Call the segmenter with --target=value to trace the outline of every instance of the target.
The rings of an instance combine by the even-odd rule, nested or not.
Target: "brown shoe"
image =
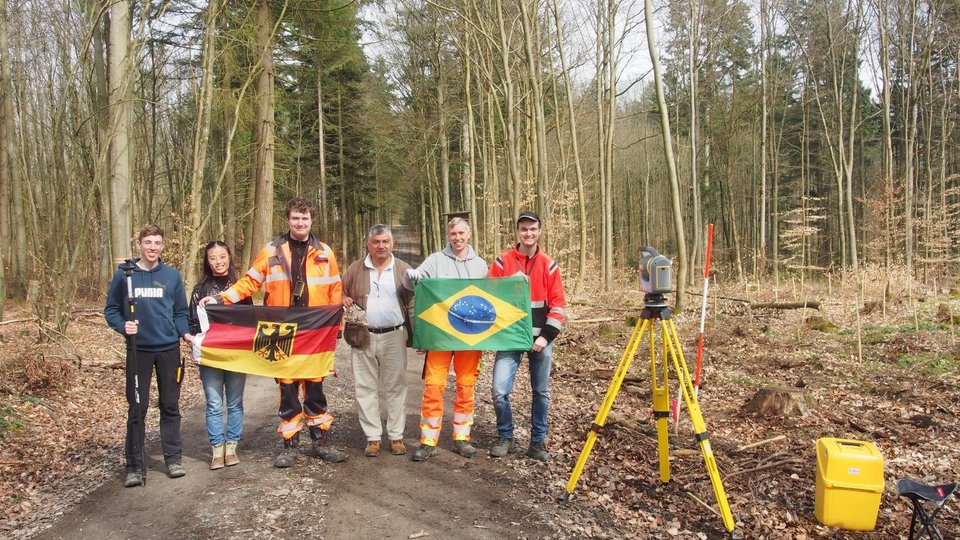
[[[365,449],[364,454],[367,457],[378,457],[380,453],[381,447],[381,441],[368,441]]]
[[[402,440],[390,440],[390,450],[392,455],[406,455],[406,449],[404,444]]]

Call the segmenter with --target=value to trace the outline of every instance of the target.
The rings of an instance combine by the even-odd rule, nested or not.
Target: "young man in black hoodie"
[[[163,249],[163,230],[154,225],[148,225],[139,232],[137,243],[141,258],[121,264],[113,277],[107,297],[104,315],[108,325],[127,339],[126,397],[129,404],[125,445],[126,470],[125,487],[142,485],[141,450],[145,427],[140,421],[147,413],[150,383],[152,372],[156,369],[160,417],[160,433],[167,473],[171,479],[185,476],[182,460],[181,418],[179,410],[180,384],[180,359],[179,342],[181,338],[192,340],[189,330],[189,308],[181,275],[178,271],[163,264],[160,255]],[[124,267],[131,262],[133,294],[135,299],[135,321],[128,318],[128,293]],[[136,360],[139,394],[139,412],[134,389],[134,356]],[[131,347],[134,334],[136,338],[136,351]]]

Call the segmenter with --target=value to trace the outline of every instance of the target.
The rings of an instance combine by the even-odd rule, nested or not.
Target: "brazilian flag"
[[[530,350],[533,342],[529,285],[523,277],[516,276],[504,278],[465,279],[425,278],[419,281],[415,290],[415,310],[413,348],[440,351],[475,350]]]

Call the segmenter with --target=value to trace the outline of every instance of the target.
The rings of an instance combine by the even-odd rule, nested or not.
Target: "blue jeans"
[[[239,441],[243,427],[243,395],[245,384],[246,374],[228,371],[204,366],[200,366],[199,370],[204,392],[206,399],[206,421],[209,439],[212,446]],[[226,439],[224,439],[223,413],[224,393],[226,397],[227,418]]]
[[[493,371],[492,394],[499,437],[512,439],[514,428],[510,398],[518,369],[524,353],[528,355],[532,393],[531,420],[531,443],[543,443],[546,437],[548,428],[548,412],[550,400],[549,385],[553,346],[552,341],[542,352],[524,351],[501,351],[496,353]]]

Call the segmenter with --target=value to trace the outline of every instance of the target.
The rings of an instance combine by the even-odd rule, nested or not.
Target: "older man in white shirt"
[[[346,322],[344,337],[352,349],[351,360],[354,378],[359,420],[367,441],[364,453],[368,457],[377,457],[380,453],[384,427],[381,419],[379,393],[382,388],[386,401],[386,434],[389,441],[391,454],[402,455],[407,453],[402,438],[405,426],[405,404],[407,389],[405,379],[407,364],[406,349],[412,343],[413,291],[403,285],[403,278],[410,265],[392,256],[393,240],[391,229],[386,225],[374,225],[368,232],[366,241],[368,254],[364,259],[353,262],[343,275],[343,301],[347,308],[354,304],[365,311],[366,324]]]

